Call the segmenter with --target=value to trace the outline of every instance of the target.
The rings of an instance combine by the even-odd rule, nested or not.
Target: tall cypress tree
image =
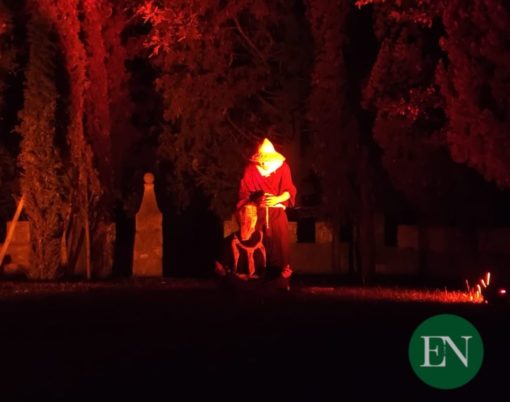
[[[28,21],[27,34],[29,45],[29,55],[26,73],[23,109],[20,113],[20,121],[19,130],[22,135],[21,148],[19,159],[22,170],[21,188],[25,198],[25,210],[30,220],[32,248],[32,259],[29,274],[34,279],[54,279],[57,275],[61,260],[61,243],[64,230],[64,217],[68,208],[68,192],[66,171],[56,136],[55,124],[58,94],[55,82],[57,49],[54,28],[38,1],[29,1],[30,17]]]
[[[82,29],[80,17],[82,2],[77,0],[49,2],[45,0],[38,0],[44,3],[44,8],[55,24],[62,53],[65,72],[67,73],[68,89],[67,107],[68,121],[65,130],[65,135],[69,148],[69,161],[71,177],[71,189],[70,193],[71,209],[66,216],[67,220],[68,234],[74,234],[78,238],[80,231],[84,232],[85,262],[86,277],[92,276],[91,253],[91,240],[90,231],[91,213],[94,209],[101,194],[101,187],[97,172],[94,166],[93,152],[87,139],[84,123],[86,117],[85,94],[90,82],[87,73],[88,59],[81,36]],[[73,254],[79,251],[71,249],[74,242],[70,241],[66,246],[70,253],[70,262],[74,261]]]
[[[114,174],[112,162],[111,131],[110,106],[111,101],[109,87],[109,81],[107,63],[107,45],[103,32],[112,13],[112,7],[107,1],[84,0],[82,4],[84,17],[82,24],[83,37],[88,60],[87,67],[88,87],[85,92],[86,124],[86,133],[92,147],[94,155],[94,163],[96,167],[102,190],[96,204],[89,212],[91,235],[91,257],[94,264],[95,274],[102,277],[110,275],[113,263],[113,244],[115,236],[112,219]]]

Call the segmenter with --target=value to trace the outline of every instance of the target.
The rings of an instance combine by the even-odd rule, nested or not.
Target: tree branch
[[[235,15],[233,19],[239,33],[250,47],[260,59],[266,68],[268,69],[270,68],[268,63],[263,55],[253,42],[246,34],[242,28],[238,19]]]
[[[226,118],[226,120],[234,129],[236,131],[244,137],[251,141],[256,140],[257,140],[257,137],[256,136],[252,134],[246,133],[238,126],[235,124],[227,113],[225,116]]]
[[[274,111],[274,112],[281,113],[281,110],[279,109],[269,101],[259,94],[256,94],[256,98],[258,99],[264,104]]]

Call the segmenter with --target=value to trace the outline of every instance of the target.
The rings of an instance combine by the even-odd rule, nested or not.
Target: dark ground
[[[35,285],[0,283],[0,338],[2,352],[0,358],[0,401],[34,400],[96,401],[151,400],[247,400],[368,401],[375,400],[440,401],[469,401],[475,398],[508,400],[510,350],[509,303],[489,305],[388,301],[342,296],[342,288],[327,292],[312,293],[296,286],[287,296],[235,297],[218,292],[212,282],[166,280],[142,283],[102,284],[88,288]],[[455,313],[467,318],[479,329],[485,345],[485,359],[479,374],[464,387],[453,391],[435,390],[422,383],[414,374],[408,362],[407,349],[412,332],[422,320],[439,313]]]

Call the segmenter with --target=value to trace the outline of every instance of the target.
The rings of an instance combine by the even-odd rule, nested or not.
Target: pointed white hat
[[[251,162],[259,163],[266,162],[280,161],[284,162],[285,158],[283,155],[276,151],[272,143],[266,138],[265,138],[259,147],[256,153],[251,156],[250,159]]]

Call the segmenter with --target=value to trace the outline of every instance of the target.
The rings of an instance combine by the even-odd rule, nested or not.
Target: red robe
[[[239,199],[240,203],[248,200],[252,194],[258,191],[261,191],[275,195],[281,195],[283,192],[288,191],[291,198],[283,203],[287,207],[293,207],[295,204],[296,192],[297,194],[296,188],[292,180],[290,166],[284,161],[281,167],[267,177],[262,176],[254,163],[250,163],[245,169],[241,183],[239,193]]]
[[[284,161],[282,166],[267,177],[262,176],[254,163],[250,163],[245,170],[240,185],[238,206],[244,202],[250,200],[255,201],[257,192],[269,193],[278,196],[287,191],[290,195],[290,199],[282,203],[286,207],[294,207],[297,190],[293,182],[289,165]],[[263,229],[265,233],[264,241],[267,253],[267,260],[268,268],[280,270],[289,264],[289,251],[288,222],[285,209],[279,207],[269,208],[268,215],[269,225],[266,225],[266,207],[260,207],[258,213],[258,222],[263,225]]]

